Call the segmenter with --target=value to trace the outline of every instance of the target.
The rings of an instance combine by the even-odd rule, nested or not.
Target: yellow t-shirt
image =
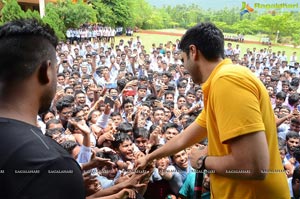
[[[231,60],[225,59],[217,66],[202,87],[204,95],[204,110],[197,118],[196,122],[201,126],[207,128],[209,145],[208,148],[208,155],[215,156],[224,156],[230,154],[231,150],[229,146],[223,142],[239,136],[259,131],[265,131],[270,155],[270,169],[264,181],[254,180],[241,180],[228,178],[215,174],[210,174],[211,186],[211,198],[224,199],[289,199],[290,197],[288,185],[279,154],[278,146],[277,133],[274,115],[267,91],[258,78],[254,76],[250,70],[245,67],[232,64]]]

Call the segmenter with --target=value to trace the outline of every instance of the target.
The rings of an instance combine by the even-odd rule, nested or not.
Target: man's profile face
[[[188,54],[184,52],[183,51],[181,55],[184,67],[191,75],[191,77],[194,83],[199,84],[201,84],[205,81],[202,79],[202,75],[198,69],[198,67],[192,59],[192,57],[187,55]],[[191,51],[189,54],[191,55]]]
[[[57,61],[56,60],[55,48],[54,47],[50,47],[53,49],[49,50],[51,55],[49,56],[49,60],[47,60],[40,64],[46,64],[47,70],[47,74],[49,82],[41,87],[41,89],[44,89],[41,92],[41,96],[39,101],[40,103],[39,110],[39,114],[48,110],[51,104],[53,98],[56,92],[57,82],[57,73],[55,68],[56,68]]]

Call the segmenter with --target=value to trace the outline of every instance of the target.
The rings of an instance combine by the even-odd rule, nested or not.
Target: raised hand
[[[81,120],[77,122],[72,118],[67,121],[76,127],[84,133],[86,134],[90,134],[91,130],[87,125],[85,121],[86,120]]]

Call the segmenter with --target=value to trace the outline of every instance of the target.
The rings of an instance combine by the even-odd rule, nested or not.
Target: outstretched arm
[[[206,128],[204,128],[200,126],[195,122],[193,122],[190,126],[181,133],[176,136],[169,141],[162,147],[149,154],[142,158],[138,160],[137,161],[137,165],[138,169],[144,169],[147,165],[147,164],[151,162],[155,159],[157,159],[171,155],[176,153],[198,142],[202,140],[206,137]]]

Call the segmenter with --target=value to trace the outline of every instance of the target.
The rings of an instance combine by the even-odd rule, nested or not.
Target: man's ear
[[[193,44],[189,46],[190,53],[189,51],[191,59],[196,60],[198,60],[199,56],[199,52],[200,52],[195,45],[193,45]]]
[[[45,84],[49,83],[50,79],[50,75],[51,65],[51,61],[49,60],[45,61],[44,60],[41,64],[41,65],[38,70],[38,79],[40,83],[44,85]]]

